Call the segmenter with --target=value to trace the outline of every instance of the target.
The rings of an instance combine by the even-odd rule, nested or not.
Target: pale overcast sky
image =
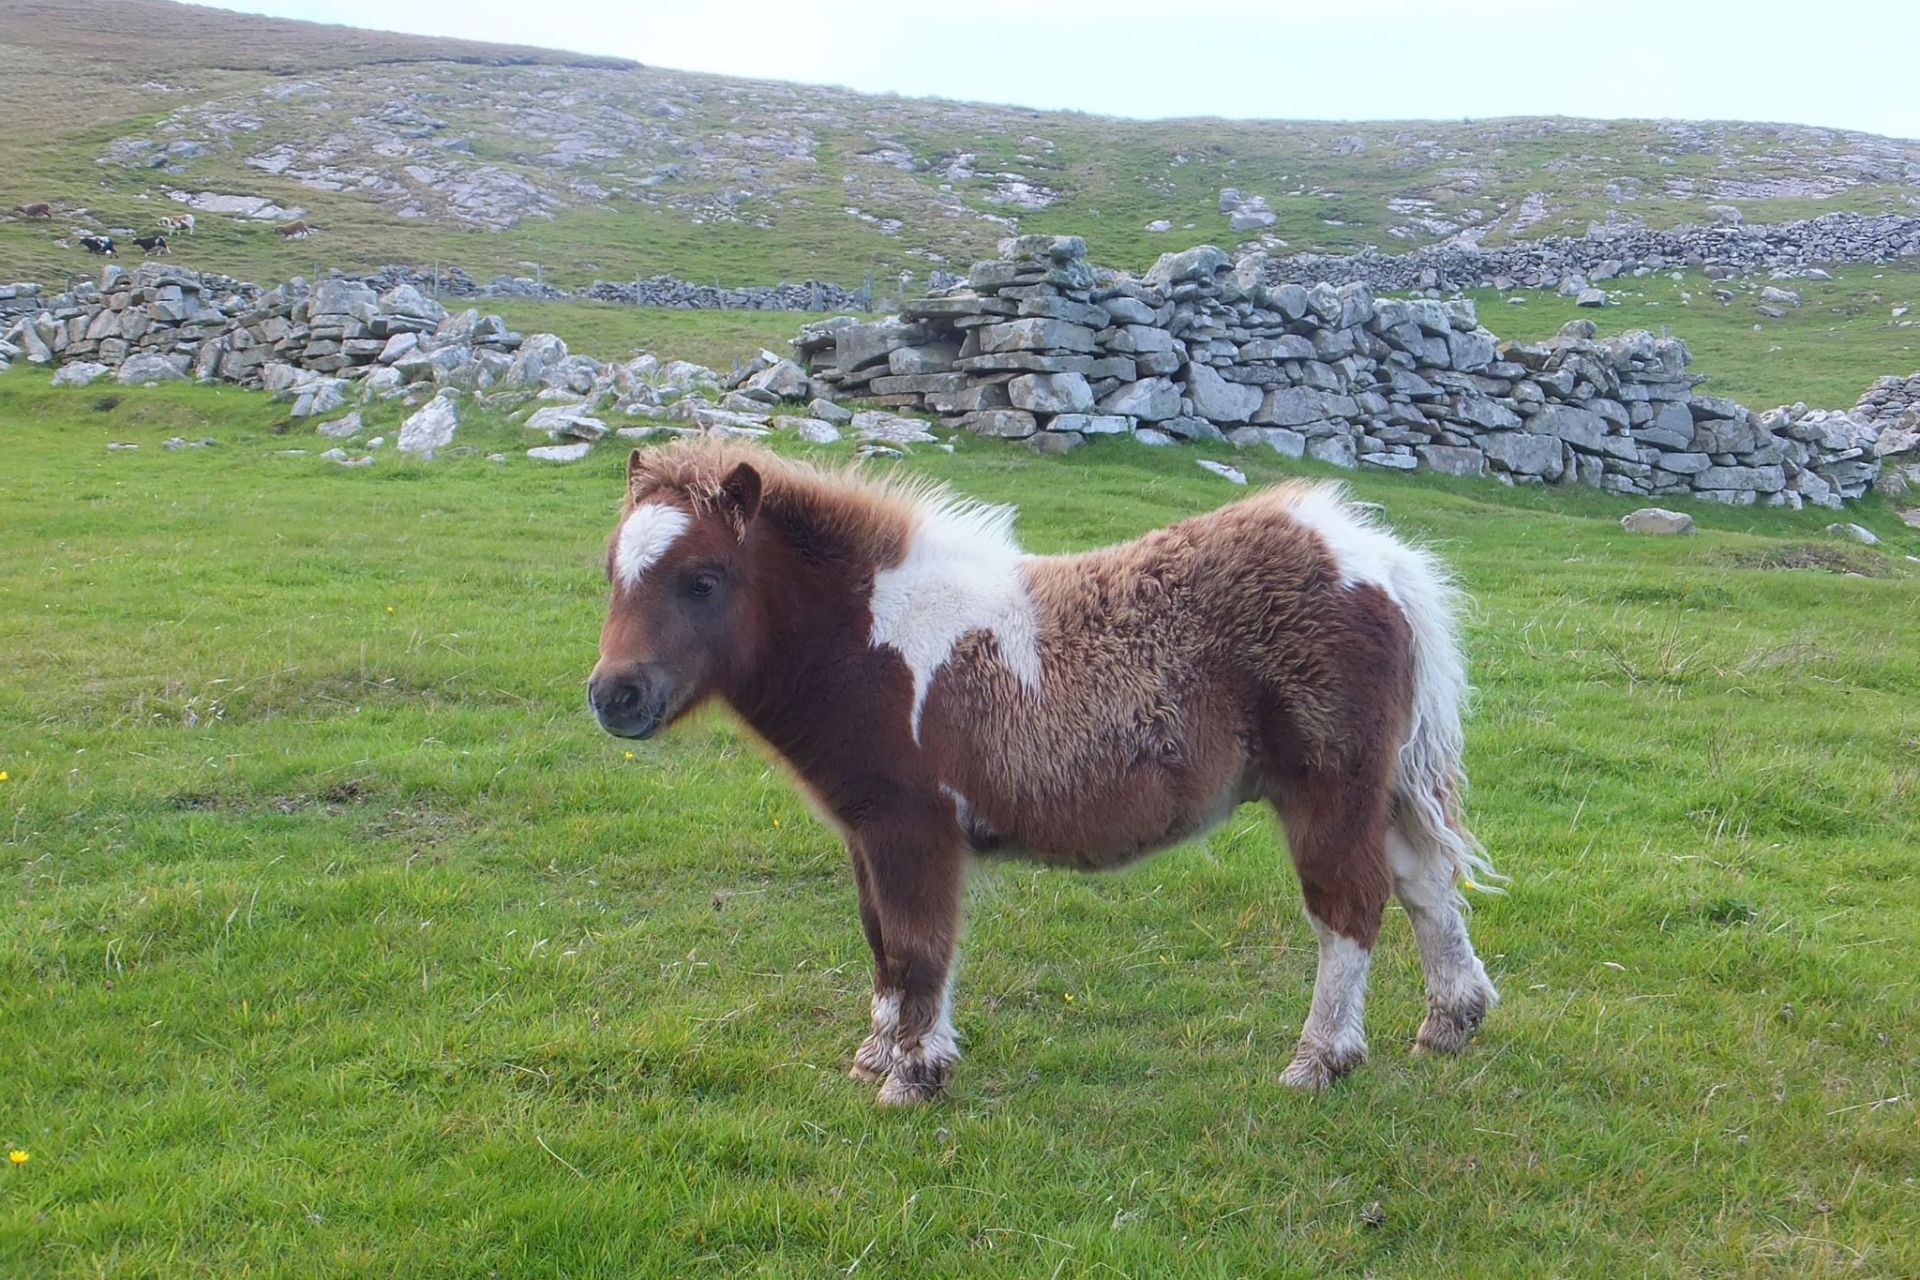
[[[930,4],[847,0],[810,4],[764,0],[402,0],[215,0],[221,7],[353,25],[627,56],[657,66],[893,92],[1143,117],[1210,115],[1247,118],[1432,119],[1543,114],[1787,121],[1920,138],[1920,96],[1909,66],[1920,46],[1920,0],[1523,0],[1519,3],[1434,0],[1241,0],[1183,4],[1166,0],[959,0]]]

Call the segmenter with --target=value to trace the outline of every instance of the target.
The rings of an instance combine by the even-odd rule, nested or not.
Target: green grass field
[[[1700,509],[1698,538],[1632,539],[1606,496],[1430,478],[1353,477],[1401,530],[1441,546],[1473,592],[1472,815],[1513,885],[1478,904],[1473,930],[1506,999],[1463,1057],[1415,1061],[1406,1050],[1424,1005],[1404,920],[1388,920],[1369,1015],[1373,1063],[1320,1099],[1276,1084],[1307,1006],[1314,946],[1270,818],[1248,807],[1204,842],[1107,878],[998,866],[974,877],[956,1017],[969,1053],[950,1103],[885,1114],[843,1068],[863,1029],[867,966],[843,854],[755,746],[718,714],[645,745],[603,737],[583,708],[603,605],[601,554],[621,487],[622,449],[564,469],[466,456],[339,470],[261,395],[205,388],[51,390],[39,370],[1,376],[0,837],[7,872],[0,943],[0,1146],[30,1158],[0,1165],[0,1276],[569,1276],[1913,1275],[1920,1271],[1920,994],[1915,978],[1920,822],[1920,535],[1875,503],[1852,514],[1887,540],[1877,551],[1828,538],[1829,513]],[[1234,496],[1185,452],[1099,444],[1060,460],[969,438],[906,464],[982,497],[1020,503],[1026,544],[1046,552],[1115,540]],[[461,438],[486,449],[528,443],[506,421],[481,418]],[[1251,454],[1238,461],[1265,482],[1288,464]],[[208,450],[163,451],[170,435],[217,439]]]

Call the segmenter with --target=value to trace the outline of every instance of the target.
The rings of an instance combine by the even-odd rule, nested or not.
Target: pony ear
[[[642,451],[636,448],[630,452],[627,467],[627,479],[630,488],[642,469]]]
[[[749,463],[741,462],[721,482],[719,496],[737,527],[743,532],[758,511],[762,495],[762,480],[757,470]]]

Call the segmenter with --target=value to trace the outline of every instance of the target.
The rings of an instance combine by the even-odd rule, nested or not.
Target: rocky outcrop
[[[1590,320],[1573,321],[1548,343],[1505,343],[1480,325],[1471,301],[1377,298],[1364,284],[1274,283],[1264,259],[1233,260],[1211,245],[1164,255],[1142,279],[1100,270],[1088,264],[1080,237],[1026,236],[1003,241],[1001,258],[974,264],[965,286],[909,303],[900,316],[868,325],[842,318],[807,327],[793,344],[816,377],[840,395],[929,412],[979,434],[1028,440],[1047,452],[1072,448],[1093,435],[1130,434],[1145,443],[1220,439],[1341,466],[1491,475],[1512,483],[1582,483],[1625,494],[1681,494],[1731,504],[1834,505],[1865,492],[1879,471],[1872,432],[1845,414],[1794,407],[1758,414],[1726,399],[1696,394],[1685,343],[1639,331],[1603,340]]]

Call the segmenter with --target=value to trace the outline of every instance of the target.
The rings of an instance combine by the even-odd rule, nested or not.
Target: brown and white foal
[[[1415,1047],[1458,1051],[1498,997],[1468,939],[1457,885],[1489,870],[1460,818],[1463,675],[1450,581],[1430,555],[1397,542],[1329,485],[1285,485],[1115,547],[1075,555],[1025,556],[1012,538],[1013,511],[960,500],[940,490],[817,470],[747,446],[696,442],[632,454],[624,509],[607,551],[612,600],[588,697],[604,729],[644,739],[711,696],[722,700],[784,759],[851,851],[862,923],[876,962],[871,1031],[854,1056],[853,1075],[879,1084],[883,1104],[930,1099],[949,1083],[958,1053],[949,997],[968,856],[1021,856],[1089,870],[1115,867],[1208,830],[1244,801],[1266,799],[1281,817],[1320,954],[1312,1005],[1284,1083],[1317,1090],[1366,1059],[1362,1017],[1371,954],[1389,895],[1398,895],[1412,921],[1430,1001]]]

